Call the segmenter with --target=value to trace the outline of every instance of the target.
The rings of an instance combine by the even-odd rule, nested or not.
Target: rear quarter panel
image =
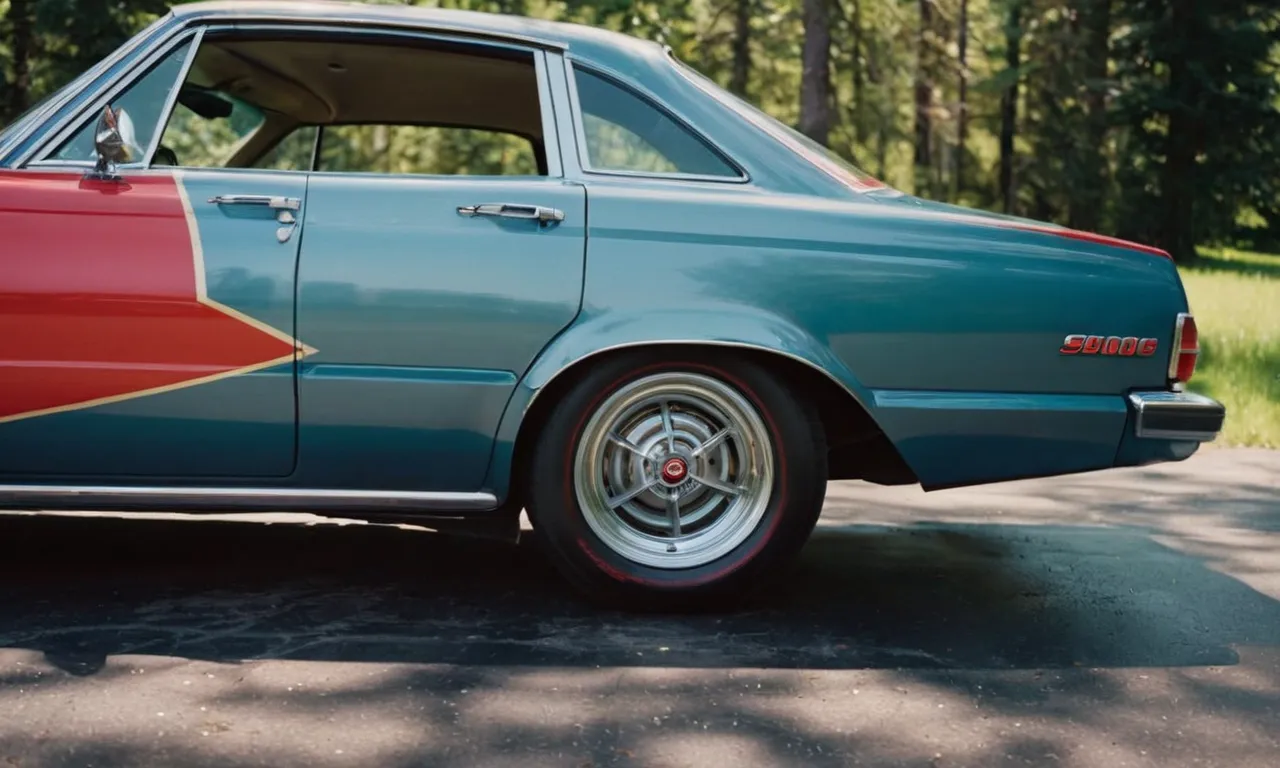
[[[675,306],[737,305],[783,317],[827,345],[868,389],[1119,395],[1132,388],[1163,387],[1175,316],[1187,302],[1172,262],[1156,256],[1035,233],[941,219],[896,202],[824,201],[804,196],[771,195],[725,185],[710,190],[657,182],[648,187],[595,182],[590,186],[589,256],[585,290],[585,306],[596,311],[656,310]],[[1152,358],[1064,356],[1059,351],[1066,335],[1079,333],[1157,338],[1161,346]]]
[[[687,316],[691,328],[662,323],[662,333],[698,337],[697,317],[711,312],[768,317],[773,324],[821,346],[839,369],[832,373],[856,393],[928,488],[1103,468],[1112,464],[1127,418],[1122,394],[1133,388],[1163,388],[1175,314],[1186,309],[1186,299],[1172,263],[1158,256],[944,216],[899,200],[833,200],[766,193],[746,185],[593,181],[589,187],[589,241],[583,312],[576,325],[594,327],[592,346],[607,346],[609,318]],[[1160,347],[1153,357],[1063,356],[1059,351],[1068,333],[1158,338]],[[779,332],[776,346],[795,345]]]

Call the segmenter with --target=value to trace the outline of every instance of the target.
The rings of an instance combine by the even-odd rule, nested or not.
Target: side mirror
[[[113,111],[108,104],[100,117],[94,132],[94,142],[97,159],[95,167],[90,176],[100,180],[116,180],[120,178],[116,171],[116,166],[122,162],[129,162],[132,158],[132,152],[124,137],[121,127],[122,119],[127,122],[129,118],[119,109]]]

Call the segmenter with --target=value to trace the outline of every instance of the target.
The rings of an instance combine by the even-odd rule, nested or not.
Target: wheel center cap
[[[688,466],[684,459],[677,457],[667,459],[662,465],[661,472],[662,480],[666,483],[672,485],[678,484],[685,479],[688,473]]]

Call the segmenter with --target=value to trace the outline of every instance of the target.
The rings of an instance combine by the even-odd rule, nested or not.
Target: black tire
[[[774,376],[757,364],[728,354],[692,350],[678,354],[645,351],[610,357],[579,378],[563,396],[541,433],[529,464],[527,508],[536,538],[556,567],[575,588],[590,599],[613,606],[663,610],[728,609],[750,593],[752,584],[765,573],[772,578],[793,562],[814,528],[824,501],[827,479],[827,454],[822,429],[815,412]],[[702,565],[678,570],[649,566],[618,554],[598,536],[585,519],[575,487],[575,456],[591,416],[614,392],[642,378],[667,371],[705,375],[731,387],[757,411],[772,441],[774,483],[765,511],[747,538],[726,554]]]

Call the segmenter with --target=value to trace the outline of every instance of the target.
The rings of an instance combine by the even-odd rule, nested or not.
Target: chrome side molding
[[[204,511],[311,512],[456,513],[492,511],[498,507],[497,499],[493,494],[479,492],[465,493],[325,489],[194,487],[90,486],[25,484],[19,485],[0,485],[0,508],[11,509],[142,511]]]

